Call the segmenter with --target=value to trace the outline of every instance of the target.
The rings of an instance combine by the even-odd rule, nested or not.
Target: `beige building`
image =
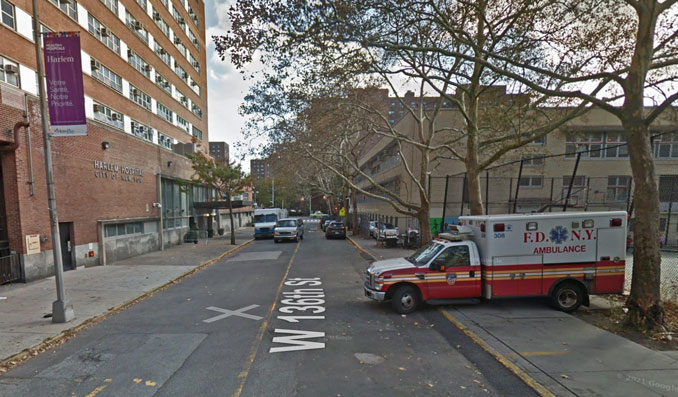
[[[520,212],[562,211],[567,202],[567,211],[584,211],[616,209],[628,210],[633,207],[633,186],[627,148],[619,120],[605,111],[594,109],[546,136],[505,155],[481,176],[481,189],[487,212],[491,214]],[[668,233],[667,243],[678,244],[678,124],[660,121],[653,126],[653,147],[661,204],[660,229]],[[439,225],[444,214],[445,222],[452,222],[460,215],[469,213],[468,195],[465,189],[465,166],[460,160],[438,159],[431,162],[429,181],[420,181],[428,190],[432,204],[431,211],[432,225]],[[419,203],[419,195],[415,180],[408,176],[394,139],[384,137],[377,141],[360,160],[361,169],[377,182],[410,202]],[[391,206],[382,201],[358,195],[358,212],[405,226],[416,225],[416,221],[396,213]],[[444,106],[435,123],[440,127],[444,126],[461,127],[461,117],[458,110]],[[416,130],[415,120],[406,111],[391,124],[401,133],[412,136]],[[414,175],[419,175],[419,152],[411,145],[403,144],[403,154]],[[393,99],[391,103],[391,116],[403,101]],[[359,185],[368,188],[370,183],[358,176]],[[455,144],[464,150],[463,139]],[[578,152],[580,159],[577,165]]]

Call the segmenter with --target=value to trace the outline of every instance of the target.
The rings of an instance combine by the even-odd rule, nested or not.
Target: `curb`
[[[445,310],[441,308],[437,308],[438,312],[470,338],[475,343],[492,356],[501,364],[518,377],[542,397],[555,397],[555,395],[545,387],[535,380],[515,364],[493,348],[486,342],[465,326]]]
[[[6,358],[0,360],[0,377],[15,367],[44,352],[61,345],[77,335],[82,331],[95,325],[101,322],[109,316],[126,310],[150,297],[156,293],[161,291],[190,277],[207,267],[215,263],[245,247],[252,243],[255,239],[251,239],[229,250],[214,258],[208,260],[202,263],[190,270],[167,282],[121,304],[113,307],[103,313],[88,319],[76,326],[65,330],[57,335],[48,338],[36,345]]]
[[[361,246],[352,238],[348,236],[347,235],[347,239],[360,251],[367,254],[375,260],[379,260],[379,258],[371,252]]]
[[[437,311],[443,315],[450,322],[465,334],[475,343],[488,353],[493,356],[496,360],[524,382],[538,394],[543,397],[555,397],[555,395],[545,387],[539,383],[522,370],[515,364],[506,358],[500,353],[494,349],[486,342],[465,326],[445,310],[437,307]],[[379,260],[374,254],[361,246],[351,238],[347,237],[352,244],[359,250],[367,254],[376,260]]]

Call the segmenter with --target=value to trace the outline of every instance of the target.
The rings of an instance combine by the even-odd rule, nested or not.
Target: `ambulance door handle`
[[[471,270],[469,273],[470,278],[471,277],[475,277],[475,271]]]
[[[423,273],[415,273],[415,277],[417,277],[419,279],[424,280],[425,278],[425,274]]]
[[[514,280],[516,276],[516,275],[515,273],[511,273],[510,276],[511,280]]]
[[[525,273],[521,273],[520,276],[521,279],[525,279]]]

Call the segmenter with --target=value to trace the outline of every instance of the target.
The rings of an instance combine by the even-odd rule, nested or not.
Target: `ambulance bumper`
[[[365,296],[366,296],[374,300],[380,301],[384,301],[385,299],[386,292],[384,291],[377,291],[370,288],[366,285],[364,285]]]

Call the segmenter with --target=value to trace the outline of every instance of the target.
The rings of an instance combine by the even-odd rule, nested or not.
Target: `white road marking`
[[[236,316],[250,319],[255,320],[261,320],[263,317],[258,316],[245,313],[244,312],[254,308],[259,307],[259,305],[251,305],[234,311],[211,306],[205,309],[223,313],[214,317],[202,321],[205,323],[210,323],[232,316]]]

